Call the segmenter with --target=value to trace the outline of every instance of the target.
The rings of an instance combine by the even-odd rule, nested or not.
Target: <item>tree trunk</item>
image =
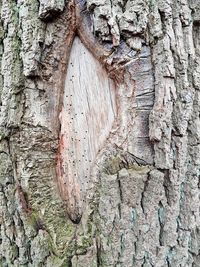
[[[90,0],[86,1],[66,0],[1,0],[0,51],[1,74],[0,81],[0,222],[1,229],[0,242],[0,266],[57,267],[115,267],[200,267],[200,219],[199,215],[200,131],[200,10],[198,0],[116,0],[106,1]]]

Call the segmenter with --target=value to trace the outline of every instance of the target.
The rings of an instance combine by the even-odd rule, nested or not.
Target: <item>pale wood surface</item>
[[[117,111],[116,106],[115,87],[113,81],[108,77],[106,72],[99,63],[84,46],[77,36],[73,43],[68,66],[65,82],[62,111],[60,115],[61,127],[61,131],[60,136],[61,140],[60,151],[60,164],[61,172],[59,180],[61,190],[63,198],[67,201],[67,205],[70,209],[70,214],[76,213],[81,213],[81,204],[83,200],[83,196],[87,186],[90,174],[91,167],[95,161],[95,157],[102,147],[104,142],[107,138],[112,127]]]

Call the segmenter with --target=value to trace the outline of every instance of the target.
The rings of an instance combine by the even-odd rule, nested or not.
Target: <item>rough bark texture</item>
[[[60,0],[1,0],[0,49],[1,74],[0,79],[0,223],[0,266],[57,267],[92,267],[96,266],[149,267],[200,267],[200,224],[199,211],[200,139],[200,11],[198,0],[114,0],[110,1],[94,0],[76,2]],[[73,129],[64,127],[60,114],[65,103],[63,99],[69,89],[66,77],[69,73],[67,68],[73,42],[76,35],[78,36],[87,50],[85,60],[92,56],[99,61],[116,87],[117,113],[111,131],[103,145],[99,146],[100,152],[94,157],[95,165],[87,163],[91,171],[88,178],[82,182],[88,182],[89,186],[84,185],[83,199],[85,203],[79,212],[69,209],[69,201],[80,184],[76,178],[71,191],[68,184],[61,184],[61,189],[66,187],[69,193],[65,200],[59,187],[60,179],[59,173],[56,169],[61,154],[61,133],[63,129],[71,134]],[[85,163],[77,167],[78,172],[86,167]],[[75,199],[75,206],[79,207],[79,200]],[[85,78],[89,77],[85,69]],[[95,140],[93,135],[91,144]]]

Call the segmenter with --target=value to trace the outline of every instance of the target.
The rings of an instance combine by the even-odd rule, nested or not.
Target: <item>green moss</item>
[[[109,158],[106,163],[105,162],[104,169],[105,173],[110,174],[116,174],[120,169],[124,167],[123,161],[119,154],[117,155],[115,155]]]
[[[76,246],[76,250],[75,250],[77,255],[81,255],[86,254],[88,248],[92,245],[92,241],[91,237],[85,236],[86,235],[82,236],[81,235],[79,243]]]
[[[71,267],[71,260],[67,260],[67,261],[63,263],[60,267]],[[56,266],[56,265],[55,264],[55,266]]]
[[[32,211],[28,217],[28,220],[27,221],[29,225],[33,226],[33,228],[37,228],[39,217],[40,216],[36,213],[38,212]]]
[[[136,172],[140,174],[143,174],[144,172],[144,174],[149,172],[150,171],[150,167],[148,166],[141,166],[137,164],[133,164],[128,170],[130,172]]]
[[[149,166],[145,164],[147,163],[141,159],[141,164],[136,161],[138,160],[135,160],[134,156],[128,153],[129,152],[120,151],[115,154],[111,156],[104,162],[102,172],[107,174],[112,175],[117,174],[120,170],[125,169],[129,170],[130,169],[138,171],[146,171],[148,167]]]

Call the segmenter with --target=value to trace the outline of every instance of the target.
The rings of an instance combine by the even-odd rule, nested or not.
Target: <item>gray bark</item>
[[[1,15],[0,34],[0,62],[1,66],[0,85],[0,266],[94,267],[115,267],[200,267],[200,229],[199,206],[200,136],[200,9],[198,0],[127,0],[119,0],[105,1],[91,0],[78,2],[59,0],[0,0]],[[57,169],[61,167],[59,161],[63,156],[65,165],[68,166],[69,154],[65,154],[66,146],[62,147],[61,134],[76,138],[73,127],[66,128],[60,116],[61,110],[67,104],[64,99],[69,89],[68,82],[70,53],[76,34],[81,41],[82,57],[86,48],[85,62],[90,62],[91,56],[102,65],[100,80],[114,82],[117,112],[115,120],[108,119],[108,125],[102,120],[101,127],[106,130],[99,139],[95,139],[95,127],[91,126],[93,134],[86,136],[90,141],[86,151],[93,151],[93,145],[97,140],[97,147],[92,157],[92,162],[82,163],[71,170],[85,174],[85,170],[90,169],[87,179],[71,179],[69,169],[63,177]],[[106,114],[110,114],[110,104],[102,108]],[[74,56],[75,66],[78,72],[79,57]],[[73,98],[73,107],[78,107],[77,98]],[[90,77],[85,67],[84,76],[86,80]],[[75,116],[75,109],[70,111],[70,115]],[[93,99],[98,102],[98,96],[94,94]],[[89,119],[94,114],[90,110]],[[85,147],[89,143],[80,142]],[[88,85],[88,90],[92,90],[92,86]],[[108,86],[107,93],[113,86]],[[95,69],[100,68],[96,62]],[[77,147],[74,152],[81,151]]]

